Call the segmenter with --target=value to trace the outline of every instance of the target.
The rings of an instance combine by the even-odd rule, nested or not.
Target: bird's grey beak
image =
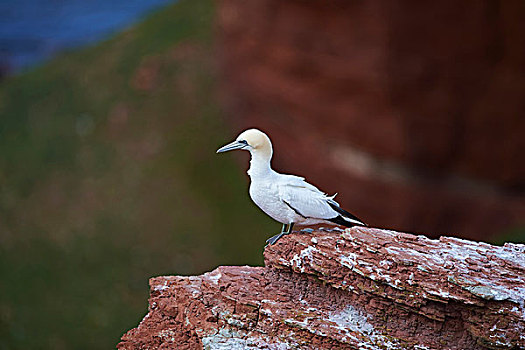
[[[217,153],[221,153],[233,150],[240,149],[244,148],[246,145],[245,143],[242,143],[238,141],[234,141],[220,148],[215,152]]]

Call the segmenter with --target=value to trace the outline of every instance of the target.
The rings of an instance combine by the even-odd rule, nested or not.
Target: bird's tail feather
[[[360,226],[369,226],[354,215],[341,208],[335,201],[328,201],[328,203],[332,209],[334,209],[339,215],[334,218],[328,220],[335,223],[347,227]]]

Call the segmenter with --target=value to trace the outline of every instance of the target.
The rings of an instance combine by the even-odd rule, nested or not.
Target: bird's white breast
[[[284,224],[294,223],[299,224],[314,224],[320,222],[319,220],[304,218],[288,206],[284,202],[279,189],[280,174],[275,174],[276,176],[269,177],[262,179],[255,177],[251,177],[251,182],[249,192],[251,198],[258,207],[275,220]]]
[[[292,222],[296,223],[302,219],[282,201],[279,195],[279,189],[275,179],[271,177],[264,179],[258,179],[252,177],[249,192],[251,198],[258,207],[275,220],[284,224],[288,224]]]

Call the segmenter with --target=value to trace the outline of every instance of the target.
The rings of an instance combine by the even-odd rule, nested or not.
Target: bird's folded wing
[[[299,181],[292,181],[278,184],[280,199],[300,215],[304,217],[310,218],[329,219],[338,216],[337,212],[332,209],[328,202],[330,198],[320,191],[314,186],[307,183],[303,180]]]

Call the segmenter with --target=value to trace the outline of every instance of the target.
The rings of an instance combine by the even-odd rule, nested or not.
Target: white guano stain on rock
[[[289,343],[266,337],[258,333],[256,335],[251,332],[245,332],[229,328],[222,328],[217,334],[206,336],[201,339],[204,350],[256,350],[260,349],[279,350],[285,350],[292,349],[292,347]]]
[[[220,279],[222,276],[222,274],[219,269],[216,269],[212,271],[204,274],[205,275],[203,276],[207,278],[215,284],[218,285],[218,283]]]
[[[330,313],[328,319],[330,321],[335,323],[336,327],[346,332],[350,330],[355,332],[371,334],[374,330],[373,326],[368,322],[368,318],[363,314],[358,311],[352,306],[348,305],[346,309]]]
[[[307,257],[309,261],[311,264],[314,260],[312,253],[316,251],[316,248],[312,246],[309,246],[304,249],[298,254],[294,255],[294,256],[290,261],[292,265],[292,267],[299,269],[300,273],[305,271],[305,269],[303,265],[303,260],[304,262]]]

